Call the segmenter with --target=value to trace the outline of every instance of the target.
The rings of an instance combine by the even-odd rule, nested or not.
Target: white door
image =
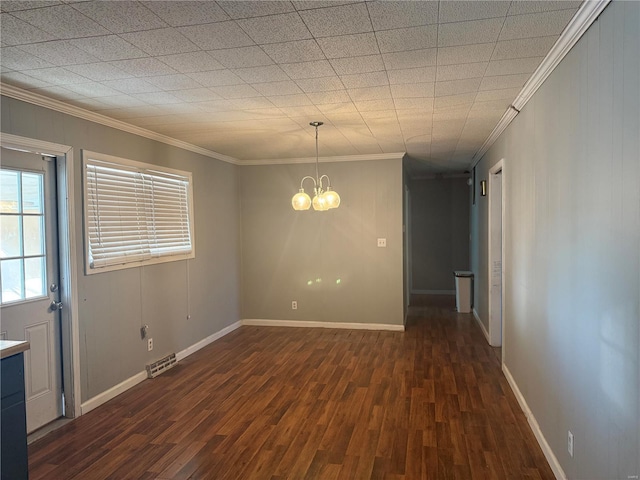
[[[28,340],[31,348],[25,354],[25,389],[27,417],[27,431],[30,432],[62,416],[62,382],[60,325],[58,275],[58,258],[55,159],[34,154],[2,148],[0,167],[0,258],[1,313],[0,330],[3,337],[10,340]]]
[[[490,317],[489,324],[490,344],[497,347],[502,345],[502,284],[503,280],[502,275],[503,270],[502,265],[502,257],[503,257],[502,246],[502,169],[495,172],[490,172],[489,199],[489,230],[489,263],[490,273],[489,316]]]

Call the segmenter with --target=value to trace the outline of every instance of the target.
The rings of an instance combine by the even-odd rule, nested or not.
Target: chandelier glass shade
[[[300,186],[299,192],[292,197],[292,205],[295,210],[308,210],[312,205],[314,210],[319,211],[325,211],[330,209],[337,208],[340,204],[340,197],[338,193],[332,189],[329,177],[326,175],[319,176],[318,138],[318,127],[324,124],[321,122],[311,122],[310,125],[315,127],[316,153],[316,174],[315,178],[311,176],[306,176],[302,178]],[[313,183],[314,196],[312,200],[304,190],[303,185],[306,179],[310,179]],[[326,178],[327,187],[325,188],[323,182]]]

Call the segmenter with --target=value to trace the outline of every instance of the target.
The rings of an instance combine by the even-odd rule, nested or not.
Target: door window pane
[[[5,213],[19,213],[20,209],[19,200],[19,176],[20,172],[11,170],[0,170],[0,212]]]
[[[22,177],[22,213],[28,213],[43,214],[43,179],[41,174],[23,172]]]
[[[35,258],[28,258],[24,260],[25,286],[25,298],[31,298],[43,296],[45,295],[45,279],[46,275],[44,261],[44,257],[39,257]]]
[[[3,260],[0,264],[0,273],[2,277],[2,303],[10,302],[22,299],[24,298],[23,265],[23,259],[16,259],[14,260]]]
[[[19,257],[21,256],[21,244],[20,223],[21,217],[17,215],[0,215],[0,258]]]
[[[24,256],[43,255],[44,253],[44,239],[43,216],[23,216],[24,234]]]

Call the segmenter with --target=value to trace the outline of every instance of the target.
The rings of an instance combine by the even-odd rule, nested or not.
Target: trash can
[[[473,274],[471,271],[454,271],[456,292],[456,310],[460,313],[471,313],[471,297]]]

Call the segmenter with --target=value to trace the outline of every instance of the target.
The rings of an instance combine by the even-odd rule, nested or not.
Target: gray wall
[[[570,52],[478,165],[477,181],[488,177],[488,169],[504,157],[505,236],[504,360],[566,475],[572,479],[627,479],[639,475],[639,449],[640,251],[640,2],[613,1]],[[476,303],[481,320],[487,323],[487,202],[480,199],[473,208],[473,268],[476,274]],[[567,430],[575,434],[575,454],[571,459],[567,452]]]
[[[470,269],[469,258],[469,217],[470,189],[466,178],[436,178],[410,181],[409,185],[411,196],[412,292],[423,292],[452,292],[455,288],[453,270],[466,270]]]
[[[2,97],[2,132],[72,146],[74,150],[75,170],[76,244],[78,248],[78,285],[81,381],[82,401],[87,400],[143,370],[146,364],[172,352],[178,352],[239,320],[239,285],[240,267],[238,167],[134,135],[12,99]],[[188,261],[180,261],[85,276],[83,254],[81,148],[102,153],[193,172],[196,258]],[[146,342],[140,339],[140,327],[148,323],[154,342],[154,350],[147,353]]]
[[[403,324],[402,196],[403,185],[401,160],[321,163],[320,171],[329,175],[342,200],[340,208],[324,212],[307,211],[297,212],[291,208],[291,197],[298,190],[301,177],[314,173],[313,165],[244,166],[240,168],[242,216],[242,317],[250,319],[259,319],[386,324]],[[378,248],[376,239],[387,238],[387,248]],[[293,300],[298,301],[298,309],[294,311],[290,307]]]

